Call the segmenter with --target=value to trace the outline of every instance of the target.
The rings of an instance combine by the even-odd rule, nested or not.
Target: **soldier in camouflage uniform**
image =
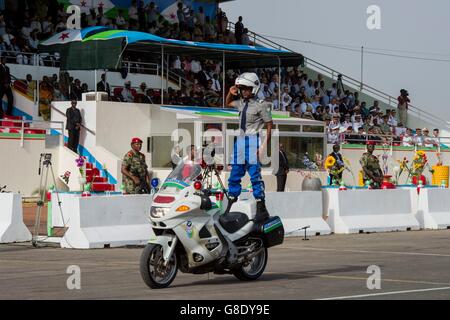
[[[375,148],[375,143],[371,141],[367,145],[367,152],[363,154],[361,160],[360,158],[360,163],[362,167],[363,171],[363,175],[364,185],[369,179],[371,182],[371,187],[377,189],[381,186],[383,179],[383,174],[379,163],[379,159],[372,154]]]
[[[145,156],[140,151],[142,147],[142,140],[138,138],[133,138],[131,142],[131,146],[132,148],[124,157],[121,171],[123,176],[123,180],[124,192],[130,194],[143,193],[139,191],[141,190],[142,183],[146,183],[149,191],[150,179],[150,175],[148,171],[148,167],[145,161]],[[143,181],[141,180],[146,179]]]

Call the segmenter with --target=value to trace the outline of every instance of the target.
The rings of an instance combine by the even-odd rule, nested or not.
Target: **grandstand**
[[[158,147],[167,146],[171,129],[186,128],[193,133],[195,121],[202,120],[206,125],[219,124],[223,130],[236,121],[230,115],[214,108],[222,108],[225,94],[239,72],[256,69],[262,81],[261,98],[273,102],[278,127],[284,130],[282,141],[286,144],[291,168],[304,169],[303,156],[319,153],[324,158],[331,148],[327,142],[344,142],[344,152],[358,172],[358,157],[364,147],[354,141],[355,132],[344,132],[345,112],[354,116],[359,108],[363,119],[368,117],[372,127],[374,118],[389,110],[397,108],[397,99],[291,50],[248,30],[249,46],[234,43],[235,25],[223,18],[226,13],[210,14],[214,28],[214,42],[193,42],[182,34],[183,29],[176,23],[161,25],[154,35],[144,32],[151,28],[133,26],[128,15],[124,15],[130,30],[118,31],[114,18],[94,27],[88,26],[81,30],[63,30],[57,33],[40,33],[41,44],[33,50],[26,50],[17,40],[2,49],[13,77],[13,91],[15,104],[12,115],[6,116],[2,124],[0,135],[2,143],[8,143],[8,152],[22,159],[15,173],[0,178],[14,190],[30,195],[35,187],[28,186],[20,177],[25,167],[30,169],[27,175],[33,176],[32,166],[39,152],[29,150],[24,160],[23,149],[35,142],[34,150],[49,150],[55,154],[59,177],[67,170],[76,171],[73,160],[78,156],[64,147],[65,110],[69,99],[77,98],[85,120],[79,152],[88,158],[95,191],[118,190],[121,182],[120,165],[122,156],[127,151],[129,136],[140,136],[146,140],[145,151],[156,176],[163,178],[168,172],[169,149],[162,151]],[[428,148],[433,153],[440,151],[446,157],[446,146],[444,137],[448,135],[448,123],[410,104],[408,115],[408,127],[413,129],[425,127],[441,129],[437,145]],[[400,145],[405,132],[390,124],[390,132],[366,132],[361,137],[361,143],[376,135],[398,159],[419,148],[427,148],[423,139],[406,147]],[[23,22],[4,14],[5,35],[9,35],[10,27],[22,23],[21,34],[15,34],[12,38],[21,39],[28,34],[30,19],[26,13]],[[331,118],[334,110],[326,110],[326,106],[333,106],[332,97],[337,99],[336,106],[340,107],[343,100],[347,101],[348,107],[345,111],[339,110],[339,130],[333,131]],[[292,172],[292,185],[288,185],[289,190],[299,190],[302,181],[297,172]],[[96,90],[103,74],[111,90],[106,95]],[[379,102],[379,112],[365,116],[362,111],[364,102],[368,111],[375,101]],[[122,94],[124,83],[131,82],[131,100],[127,101]],[[74,178],[68,186],[62,180],[60,186],[75,191],[79,186]],[[264,174],[270,189],[275,183],[268,169]],[[289,96],[291,100],[286,106],[282,101]],[[59,11],[61,17],[67,18],[60,6]],[[122,46],[122,40],[127,38],[127,46]],[[89,38],[92,42],[74,41]],[[118,12],[107,12],[110,18]],[[163,35],[174,36],[177,40],[167,38]],[[17,138],[21,143],[11,144]],[[31,185],[37,186],[37,177]],[[176,105],[179,109],[168,108]],[[160,12],[159,17],[166,17]]]

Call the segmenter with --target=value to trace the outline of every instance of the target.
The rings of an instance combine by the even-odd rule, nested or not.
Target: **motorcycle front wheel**
[[[140,272],[143,279],[147,286],[153,289],[159,289],[168,287],[176,277],[178,269],[178,263],[176,255],[174,253],[165,267],[164,263],[162,245],[148,244],[142,253],[140,260]]]
[[[247,261],[242,264],[237,268],[232,271],[233,275],[240,280],[245,281],[249,281],[258,279],[263,273],[265,269],[268,259],[268,253],[267,248],[263,247],[258,254],[254,256],[251,260]]]

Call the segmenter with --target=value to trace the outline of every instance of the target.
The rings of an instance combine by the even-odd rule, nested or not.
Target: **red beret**
[[[375,141],[368,141],[367,143],[367,147],[368,145],[372,145],[375,146],[376,145]]]
[[[142,143],[143,141],[139,138],[136,137],[131,140],[131,144],[138,143]]]

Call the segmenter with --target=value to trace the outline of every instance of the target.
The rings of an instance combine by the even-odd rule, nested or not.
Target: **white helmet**
[[[252,94],[256,95],[260,88],[260,82],[258,76],[254,73],[242,73],[235,81],[235,85],[237,86],[241,86],[252,87]]]

